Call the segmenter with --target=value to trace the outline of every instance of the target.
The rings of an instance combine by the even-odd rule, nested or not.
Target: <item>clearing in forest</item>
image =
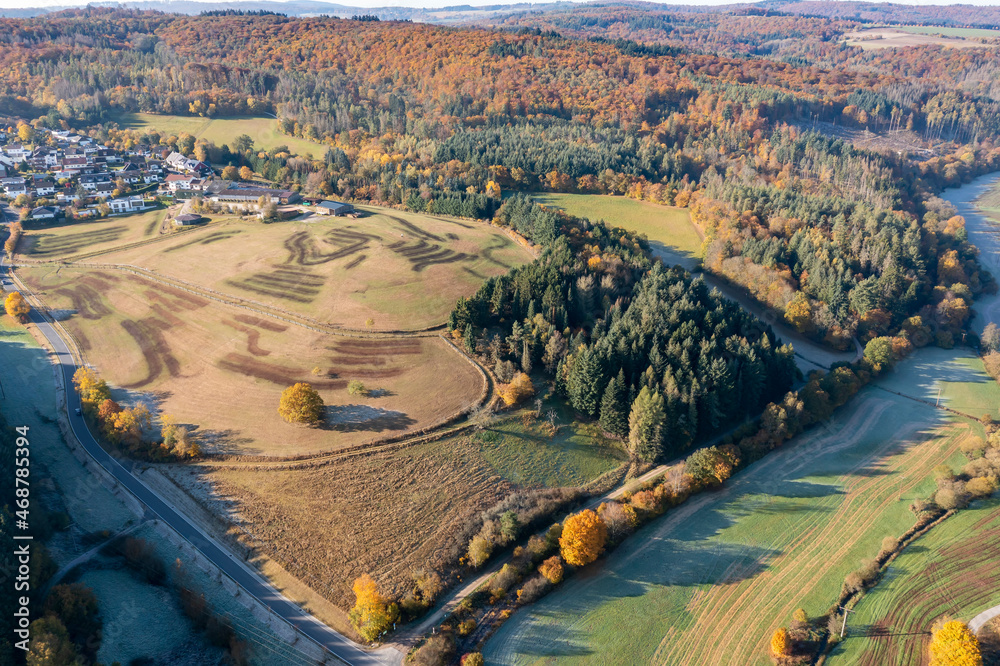
[[[564,661],[677,664],[771,664],[767,644],[774,629],[788,623],[795,608],[803,607],[812,617],[824,613],[836,599],[845,576],[878,552],[883,537],[902,535],[916,520],[908,507],[914,499],[928,497],[934,489],[933,468],[954,456],[965,437],[982,434],[979,425],[874,386],[866,388],[828,423],[801,436],[734,477],[721,491],[699,495],[639,532],[592,571],[574,577],[559,590],[514,617],[487,643],[487,661],[504,664]],[[989,386],[972,380],[969,392]],[[906,367],[913,359],[903,362],[902,373],[917,372]]]
[[[358,218],[339,217],[315,218],[308,222],[232,225],[221,230],[212,225],[178,235],[177,239],[103,255],[102,262],[136,265],[178,279],[348,328],[363,329],[372,318],[374,330],[417,330],[443,324],[458,298],[473,294],[487,277],[505,273],[512,267],[532,260],[528,251],[496,229],[482,223],[378,208],[360,207],[364,214]]]
[[[19,276],[41,297],[76,340],[86,358],[127,400],[141,394],[159,410],[195,427],[207,451],[278,456],[298,455],[342,448],[431,426],[476,403],[483,391],[483,376],[439,336],[404,338],[356,338],[325,334],[227,305],[123,271],[41,266],[19,269]],[[299,381],[312,383],[329,407],[325,428],[303,428],[287,424],[276,414],[281,392],[288,386]],[[376,393],[368,396],[348,395],[347,383],[357,378]]]
[[[842,35],[848,46],[858,46],[865,50],[933,45],[938,45],[963,48],[993,46],[982,42],[978,38],[995,39],[1000,37],[1000,31],[989,30],[934,27],[894,27],[885,27],[867,28]]]
[[[182,133],[188,133],[197,138],[212,142],[218,146],[226,144],[233,148],[234,141],[239,136],[245,134],[254,139],[254,149],[269,151],[284,145],[294,154],[302,156],[311,155],[316,158],[321,158],[327,149],[324,145],[300,138],[283,134],[278,129],[277,120],[269,117],[228,117],[208,118],[193,116],[182,116],[141,113],[123,113],[116,119],[122,129],[143,130],[155,130],[165,137],[171,135],[178,136]]]
[[[620,196],[567,194],[546,194],[532,194],[533,199],[541,204],[562,210],[571,215],[590,219],[594,221],[603,220],[612,226],[617,226],[646,236],[657,252],[671,264],[678,263],[689,269],[696,265],[702,254],[702,239],[692,223],[687,209],[657,205]]]

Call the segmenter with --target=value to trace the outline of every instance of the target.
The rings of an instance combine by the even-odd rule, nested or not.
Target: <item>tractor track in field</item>
[[[443,323],[419,329],[373,331],[349,328],[323,322],[310,317],[257,301],[214,290],[177,278],[165,276],[152,270],[129,264],[104,264],[85,262],[45,261],[25,262],[19,261],[11,264],[11,268],[58,267],[109,270],[132,274],[175,290],[249,311],[253,315],[274,319],[320,333],[350,338],[369,339],[401,339],[437,336],[446,327]]]

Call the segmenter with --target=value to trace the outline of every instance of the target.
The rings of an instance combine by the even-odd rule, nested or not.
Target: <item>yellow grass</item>
[[[485,224],[363,206],[363,218],[313,218],[319,221],[232,225],[223,230],[208,227],[189,232],[172,241],[104,255],[101,261],[136,265],[213,289],[299,313],[345,328],[365,329],[370,318],[375,330],[414,330],[442,324],[459,297],[472,295],[486,277],[506,273],[510,267],[530,261],[530,254],[499,231]]]
[[[474,403],[481,394],[482,377],[469,363],[437,336],[399,340],[361,340],[324,334],[278,321],[249,318],[247,311],[195,296],[124,272],[68,268],[37,267],[20,270],[21,276],[57,314],[84,350],[85,356],[113,386],[129,389],[127,399],[143,395],[183,423],[195,425],[210,451],[261,455],[296,455],[341,448],[425,428]],[[276,414],[281,390],[298,380],[316,385],[328,407],[328,424],[325,430],[289,425]],[[385,391],[381,397],[350,396],[345,387],[351,379],[361,379],[369,388]]]
[[[19,252],[32,259],[55,260],[106,249],[159,236],[166,210],[161,209],[138,214],[99,220],[73,221],[57,221],[53,223],[29,223],[25,225],[25,234],[19,246]]]

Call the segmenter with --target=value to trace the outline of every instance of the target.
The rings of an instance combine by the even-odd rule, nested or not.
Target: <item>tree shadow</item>
[[[252,438],[241,436],[241,431],[232,429],[219,430],[202,428],[198,426],[192,426],[191,431],[198,441],[204,452],[214,454],[246,454],[248,446],[255,442]]]
[[[343,432],[354,432],[367,431],[371,432],[396,431],[406,430],[416,424],[416,420],[402,412],[385,409],[362,404],[352,405],[331,405],[326,407],[326,415],[322,429]]]

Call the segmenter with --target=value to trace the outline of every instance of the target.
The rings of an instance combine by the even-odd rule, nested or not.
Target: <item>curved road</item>
[[[33,307],[29,319],[36,324],[55,352],[65,389],[67,411],[70,425],[77,438],[89,455],[142,503],[147,507],[148,511],[183,537],[206,558],[249,594],[314,642],[347,664],[367,666],[402,663],[404,654],[392,647],[384,647],[378,650],[366,651],[349,639],[331,629],[285,597],[256,571],[218,544],[133,475],[131,471],[104,450],[92,435],[83,418],[77,411],[82,408],[79,396],[72,387],[72,378],[77,366],[67,344],[53,325],[47,321]],[[6,280],[8,274],[5,259],[0,260],[0,277]],[[11,287],[4,285],[4,291]]]

